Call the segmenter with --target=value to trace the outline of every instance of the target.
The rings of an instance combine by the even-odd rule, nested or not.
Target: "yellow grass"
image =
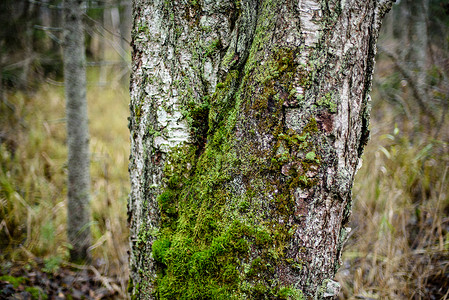
[[[65,142],[66,136],[63,87],[45,83],[35,92],[27,95],[20,92],[8,93],[7,98],[9,103],[14,105],[16,112],[8,119],[4,118],[0,120],[4,132],[8,134],[8,141],[2,144],[0,150],[1,167],[0,172],[0,210],[2,222],[0,229],[2,249],[0,260],[26,260],[35,256],[43,258],[47,261],[63,261],[68,259],[68,247],[66,237],[66,198],[67,154]],[[128,271],[127,264],[128,233],[126,217],[126,206],[129,187],[127,168],[129,152],[129,132],[127,127],[128,105],[129,99],[127,86],[117,84],[100,87],[96,84],[97,70],[91,68],[88,72],[89,83],[88,94],[90,136],[92,192],[91,206],[93,243],[91,250],[96,268],[105,275],[117,277],[118,281],[117,288],[124,295]],[[2,113],[12,114],[12,110],[2,105]]]
[[[449,147],[447,141],[447,130],[437,139],[433,138],[434,127],[416,132],[408,132],[409,125],[407,120],[400,120],[399,125],[394,123],[400,119],[391,108],[379,99],[376,109],[383,112],[382,118],[372,121],[373,136],[365,150],[363,166],[356,177],[353,191],[354,207],[351,225],[353,231],[343,254],[343,265],[337,277],[343,285],[341,299],[430,299],[431,294],[437,299],[449,299],[449,219],[447,215],[449,207]]]

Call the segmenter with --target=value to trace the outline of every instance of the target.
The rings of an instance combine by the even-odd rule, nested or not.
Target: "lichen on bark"
[[[332,279],[338,267],[350,205],[350,191],[367,131],[368,90],[370,86],[374,49],[379,23],[380,6],[374,0],[363,3],[352,1],[280,1],[271,0],[205,1],[135,1],[134,64],[131,85],[131,111],[130,126],[132,141],[130,168],[132,187],[129,204],[129,220],[131,227],[131,293],[140,298],[171,299],[292,299],[333,297],[338,289]]]

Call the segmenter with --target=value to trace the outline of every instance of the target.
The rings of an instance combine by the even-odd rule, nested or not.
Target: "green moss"
[[[314,70],[312,69],[314,68],[306,65],[301,65],[300,67],[299,65],[297,72],[299,76],[299,85],[307,89],[310,88],[314,78],[314,72],[310,70]]]
[[[139,23],[137,26],[137,32],[140,33],[145,33],[143,34],[148,35],[150,32],[147,24],[143,23]]]
[[[132,278],[130,277],[128,281],[127,289],[127,293],[130,294],[133,292],[134,286]]]
[[[265,272],[266,271],[268,266],[265,263],[262,259],[261,257],[258,257],[252,261],[251,264],[250,268],[246,274],[247,277],[249,278],[253,278],[258,276],[261,272]]]
[[[256,296],[257,298],[262,297],[269,291],[268,287],[261,283],[258,283],[253,286],[252,291],[253,296]]]
[[[337,106],[336,102],[332,99],[332,93],[327,93],[317,101],[317,105],[320,106],[324,107],[328,109],[330,113],[336,113],[337,111]]]
[[[186,116],[191,132],[191,136],[194,142],[200,144],[204,144],[205,140],[204,140],[207,135],[208,128],[209,112],[210,106],[209,102],[208,97],[204,97],[201,103],[198,104],[192,101],[187,104],[188,112]]]
[[[247,211],[250,207],[250,203],[248,201],[244,200],[239,203],[239,211],[243,213]]]
[[[152,247],[152,253],[154,258],[157,262],[164,263],[164,265],[166,261],[165,258],[166,253],[170,247],[171,243],[167,238],[163,238],[154,241]]]
[[[137,241],[136,240],[136,245],[139,249],[140,248],[147,244],[148,239],[152,236],[151,232],[145,228],[141,228],[138,234]]]
[[[137,121],[140,119],[142,112],[142,108],[141,110],[142,105],[140,105],[142,104],[138,105],[135,107],[134,114],[136,118],[136,122]]]
[[[248,83],[242,97],[248,101],[243,102],[245,106],[244,110],[247,115],[253,115],[257,122],[259,132],[273,132],[277,135],[283,131],[283,124],[284,104],[292,101],[296,95],[290,91],[294,90],[293,84],[297,66],[295,59],[298,53],[296,48],[274,48],[270,58],[266,63],[265,67],[261,68],[254,64],[252,68],[246,68],[246,72],[243,81]],[[252,65],[251,61],[248,65]]]
[[[157,199],[160,209],[160,210],[163,215],[172,215],[176,214],[176,207],[172,204],[174,204],[174,200],[173,202],[175,196],[172,191],[168,190],[159,195]],[[176,186],[177,182],[177,178],[173,176],[170,180],[169,185],[174,186]]]
[[[238,70],[229,71],[224,81],[217,83],[217,88],[214,94],[212,95],[209,116],[209,128],[211,132],[215,132],[220,123],[229,115],[234,107],[235,103],[235,92],[237,88],[238,80],[240,74]]]
[[[8,275],[2,275],[4,276],[0,276],[0,281],[5,281],[10,283],[16,289],[20,287],[29,283],[29,279],[25,277],[16,277]],[[37,287],[25,286],[24,289],[27,292],[31,294],[31,299],[37,299],[35,300],[41,299],[45,300],[48,299],[48,295],[45,293],[43,291],[40,287]]]
[[[280,299],[299,300],[303,300],[304,298],[304,296],[301,290],[291,287],[281,287],[277,295]]]
[[[0,281],[4,281],[8,282],[13,285],[14,288],[18,288],[19,286],[20,285],[25,284],[29,281],[28,278],[22,277],[16,277],[8,275],[2,275],[4,276],[0,276]]]
[[[48,299],[48,295],[39,287],[27,287],[26,286],[25,291],[30,293],[31,295],[31,299],[36,300],[44,300]]]
[[[207,46],[203,47],[203,53],[205,57],[209,57],[218,50],[222,48],[221,40],[219,39],[214,39],[216,40],[212,40]]]
[[[248,228],[238,222],[234,222],[223,234],[212,238],[211,242],[205,245],[198,244],[194,237],[187,238],[179,235],[175,235],[171,244],[171,248],[166,246],[170,244],[164,239],[159,239],[154,244],[159,248],[163,248],[164,252],[163,256],[167,266],[164,268],[165,276],[159,277],[157,284],[160,299],[191,299],[202,298],[213,299],[213,295],[217,295],[221,293],[227,294],[231,294],[233,290],[237,288],[239,280],[238,263],[237,257],[248,252],[249,248],[248,242],[244,237],[248,232]]]
[[[316,157],[316,156],[315,152],[311,151],[312,152],[308,152],[305,157],[306,159],[310,161],[314,161]]]

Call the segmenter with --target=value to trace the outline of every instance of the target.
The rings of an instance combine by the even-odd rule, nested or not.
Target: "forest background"
[[[87,1],[85,20],[91,162],[92,264],[78,265],[69,262],[69,248],[66,233],[67,201],[67,162],[65,108],[61,45],[62,31],[61,1],[57,0],[1,0],[0,8],[0,296],[31,297],[35,299],[127,298],[128,264],[128,237],[127,218],[129,134],[127,124],[129,96],[128,89],[131,56],[130,47],[132,21],[131,2],[117,0]],[[449,0],[400,0],[386,17],[380,38],[372,95],[371,139],[367,146],[353,189],[354,208],[351,223],[352,230],[343,255],[343,262],[337,278],[342,286],[341,299],[449,299],[449,120]]]

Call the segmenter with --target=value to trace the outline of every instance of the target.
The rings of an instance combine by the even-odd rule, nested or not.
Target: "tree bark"
[[[374,62],[375,46],[382,17],[391,6],[391,1],[257,0],[148,1],[134,0],[133,59],[130,110],[131,153],[129,169],[132,187],[129,199],[131,294],[144,299],[272,299],[331,298],[337,295],[339,288],[333,278],[338,268],[343,243],[349,231],[346,227],[351,210],[351,187],[369,131],[369,93]]]
[[[88,119],[87,109],[86,90],[85,49],[82,17],[86,9],[85,2],[81,0],[65,0],[64,5],[64,73],[66,106],[67,128],[68,158],[68,218],[67,229],[69,242],[72,246],[70,253],[71,261],[77,261],[89,259],[88,249],[91,244],[90,223],[90,210],[89,206],[90,196],[90,165]]]

